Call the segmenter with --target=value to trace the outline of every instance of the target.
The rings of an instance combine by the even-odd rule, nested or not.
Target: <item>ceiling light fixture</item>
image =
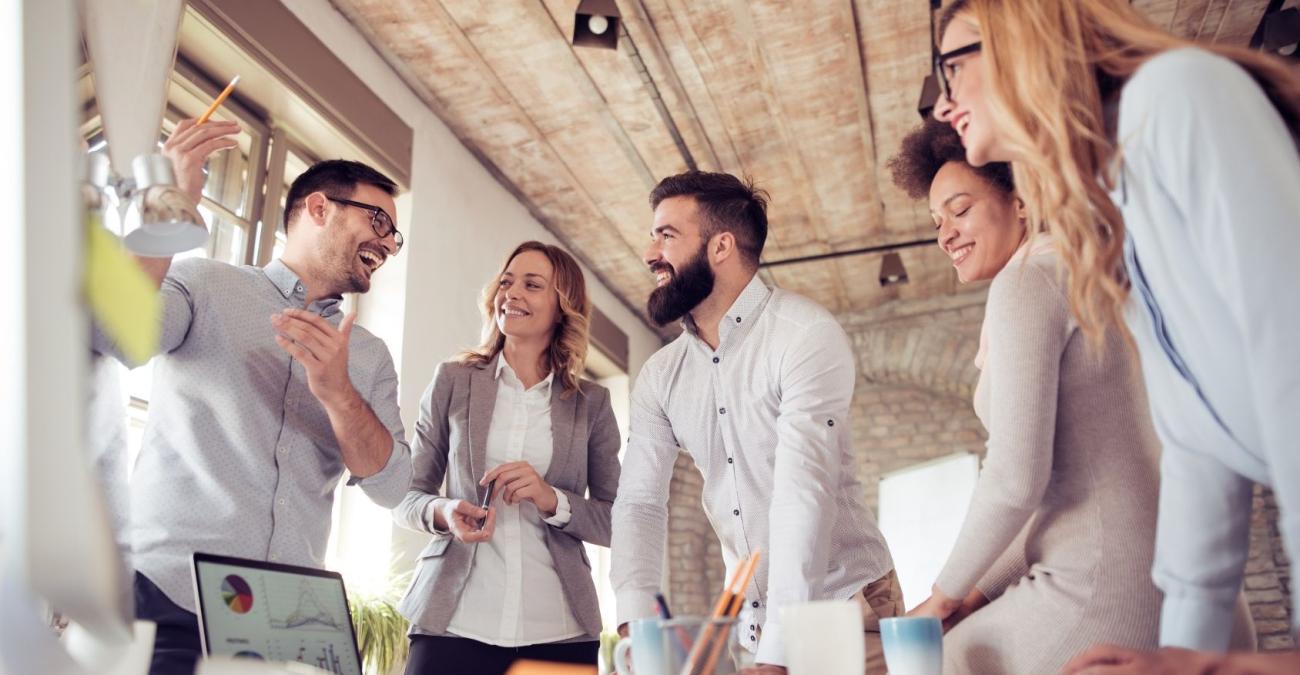
[[[882,287],[901,284],[908,282],[908,275],[900,255],[896,251],[892,251],[882,256],[879,277],[879,282]]]
[[[620,14],[614,0],[581,0],[576,10],[572,42],[573,46],[590,47],[617,50]]]

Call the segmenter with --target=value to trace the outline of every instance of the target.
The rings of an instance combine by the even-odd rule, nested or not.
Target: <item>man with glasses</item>
[[[322,566],[329,532],[334,488],[345,472],[375,503],[390,508],[398,504],[410,486],[410,454],[399,415],[395,367],[384,342],[339,313],[342,293],[369,291],[372,274],[401,247],[402,238],[393,225],[395,183],[376,170],[356,162],[336,160],[317,163],[294,181],[287,195],[285,221],[287,244],[283,257],[263,267],[238,267],[207,259],[141,259],[141,265],[159,284],[164,307],[148,421],[131,483],[130,531],[137,617],[158,623],[151,673],[193,673],[200,651],[189,556],[196,551],[317,567]],[[181,184],[197,202],[203,183],[198,165],[207,154],[194,150],[231,130],[184,122],[163,149],[175,164]],[[96,331],[94,349],[126,361],[114,344]]]

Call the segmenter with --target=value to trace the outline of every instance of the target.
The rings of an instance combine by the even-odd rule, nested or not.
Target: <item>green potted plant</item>
[[[405,662],[409,647],[407,636],[409,622],[396,610],[396,604],[405,588],[409,575],[397,575],[392,580],[389,587],[385,592],[373,595],[349,594],[349,603],[361,658],[366,672],[372,675],[387,675]]]

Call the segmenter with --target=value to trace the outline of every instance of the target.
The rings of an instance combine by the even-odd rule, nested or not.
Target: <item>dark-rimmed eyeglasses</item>
[[[392,235],[394,242],[399,252],[405,240],[402,235],[397,229],[390,216],[381,207],[351,200],[327,196],[328,200],[341,204],[365,210],[371,213],[370,223],[376,235],[382,239]]]
[[[982,41],[973,43],[935,56],[933,69],[938,81],[941,96],[950,100],[952,92],[950,83],[957,76],[951,61],[960,57],[970,54],[980,52],[982,47]]]

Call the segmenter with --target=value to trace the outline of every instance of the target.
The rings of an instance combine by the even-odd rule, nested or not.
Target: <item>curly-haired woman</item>
[[[987,453],[964,524],[929,598],[910,613],[945,620],[944,672],[948,674],[1056,673],[1072,656],[1099,640],[1148,649],[1156,645],[1160,596],[1150,577],[1157,508],[1159,451],[1137,365],[1117,330],[1108,334],[1100,350],[1093,348],[1071,318],[1058,254],[1049,236],[1029,226],[1008,165],[1000,162],[971,167],[956,131],[932,120],[908,136],[890,165],[896,184],[914,198],[928,198],[941,249],[950,257],[961,283],[991,280],[976,365],[981,372],[974,398],[974,409],[988,432]]]

